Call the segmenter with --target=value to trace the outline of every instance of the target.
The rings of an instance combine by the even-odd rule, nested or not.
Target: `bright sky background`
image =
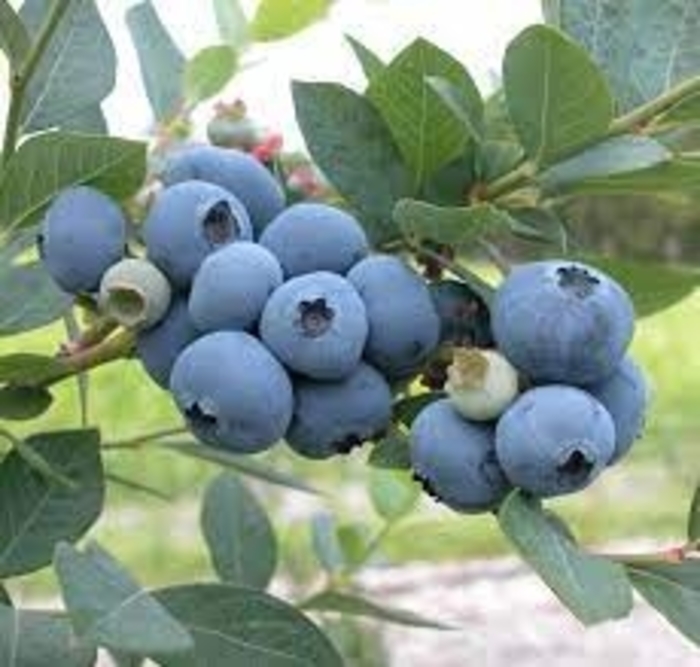
[[[352,52],[343,39],[345,33],[353,35],[386,60],[416,37],[421,36],[435,42],[467,65],[480,88],[485,92],[491,90],[499,75],[501,58],[508,41],[527,25],[541,20],[540,0],[338,0],[326,21],[293,38],[249,51],[247,60],[259,63],[237,76],[221,97],[228,100],[240,97],[246,101],[252,115],[263,123],[284,133],[286,147],[295,148],[302,144],[295,127],[289,84],[292,79],[338,81],[350,86],[362,86],[363,78]],[[125,12],[137,0],[97,0],[117,48],[120,66],[116,88],[104,105],[112,133],[134,137],[141,136],[149,129],[150,113],[140,79],[136,58],[124,20]],[[154,6],[187,56],[219,40],[213,13],[207,0],[154,0]],[[204,103],[198,118],[209,118],[212,101]],[[0,115],[4,115],[7,100],[4,93],[0,99]],[[253,8],[256,0],[244,1],[244,7]]]

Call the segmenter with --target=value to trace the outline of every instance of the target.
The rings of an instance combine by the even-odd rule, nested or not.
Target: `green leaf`
[[[691,505],[688,517],[688,537],[690,541],[696,541],[700,540],[700,485],[697,486]]]
[[[338,542],[342,550],[344,562],[349,565],[356,566],[363,564],[369,554],[368,549],[370,541],[369,529],[366,524],[356,523],[345,523],[338,526],[336,531]]]
[[[106,135],[109,133],[107,121],[100,105],[96,104],[86,108],[77,114],[69,118],[62,123],[62,129],[72,132],[76,132],[97,135]]]
[[[242,8],[239,0],[213,0],[215,15],[219,33],[223,41],[237,51],[240,51],[246,44],[248,40],[248,20]]]
[[[7,0],[0,0],[0,48],[6,55],[13,70],[17,70],[26,56],[30,46],[29,34],[21,20]]]
[[[30,420],[39,416],[48,410],[53,401],[52,395],[45,388],[15,386],[0,387],[0,419],[15,420]]]
[[[222,581],[264,589],[270,583],[277,565],[277,545],[274,530],[264,509],[250,491],[235,477],[227,473],[222,473],[208,487],[203,501],[201,522],[204,535],[215,571]]]
[[[345,564],[345,560],[342,547],[338,539],[336,523],[332,515],[325,513],[320,513],[313,516],[310,523],[312,544],[314,552],[320,564],[327,572],[332,573],[339,571]]]
[[[528,498],[519,491],[513,491],[499,508],[498,519],[502,530],[521,555],[569,610],[584,624],[590,625],[607,620],[625,617],[630,613],[632,606],[632,592],[623,567],[607,559],[584,552],[571,542],[561,530],[555,526],[542,510],[538,502]]]
[[[509,209],[510,216],[520,223],[519,228],[511,230],[516,236],[529,240],[556,244],[566,255],[568,251],[568,233],[564,222],[555,211],[549,208],[531,207]]]
[[[465,207],[450,207],[437,206],[428,202],[410,199],[402,199],[395,205],[394,218],[405,236],[429,240],[463,250],[471,250],[475,241],[489,231],[517,231],[522,227],[508,212],[488,203],[477,204]]]
[[[697,25],[700,20],[700,4],[686,0],[668,0],[662,3],[651,0],[598,0],[594,3],[587,0],[546,0],[545,4],[547,19],[569,33],[582,44],[604,71],[610,82],[622,112],[630,110],[656,97],[675,84],[697,74],[700,69],[700,54],[695,47],[697,36]]]
[[[94,648],[80,643],[76,641],[69,623],[66,619],[56,613],[40,611],[15,609],[0,606],[0,663],[5,667],[40,667],[46,665],[54,665],[58,667],[90,667],[96,663],[97,656]]]
[[[592,177],[573,183],[566,184],[566,194],[622,194],[683,192],[700,189],[700,160],[694,157],[680,157],[660,163],[655,166],[637,171],[618,173],[596,178]]]
[[[648,316],[670,307],[689,296],[700,284],[700,271],[655,262],[612,259],[605,257],[584,255],[582,260],[606,272],[623,285],[631,297],[638,317]]]
[[[99,137],[63,132],[50,132],[27,139],[10,159],[0,178],[0,229],[9,230],[34,222],[56,195],[67,187],[82,184],[88,184],[117,199],[125,198],[135,193],[144,181],[146,165],[146,147],[145,143],[109,137]]]
[[[259,41],[272,41],[282,39],[293,35],[299,32],[325,17],[332,0],[260,0],[259,4],[250,26],[250,31],[254,40]]]
[[[151,657],[161,657],[191,652],[193,645],[192,636],[149,593],[143,591],[127,570],[96,544],[89,545],[82,553],[67,543],[61,543],[56,546],[54,565],[66,607],[75,633],[84,642],[118,651]]]
[[[232,48],[226,45],[217,45],[201,49],[192,59],[187,62],[184,73],[184,92],[188,104],[195,105],[217,94],[229,81],[235,73],[237,68],[237,54]]]
[[[197,442],[189,441],[163,441],[158,443],[162,447],[172,450],[184,455],[214,463],[235,470],[240,473],[271,484],[306,493],[317,494],[318,491],[292,476],[258,462],[247,456],[232,454],[226,451],[209,447]]]
[[[385,470],[374,468],[370,470],[369,485],[370,496],[375,510],[386,522],[395,522],[412,511],[418,501],[420,493],[420,488],[405,471]]]
[[[384,70],[385,64],[377,55],[357,39],[350,35],[345,35],[345,38],[351,47],[357,59],[360,64],[368,82]]]
[[[382,605],[355,594],[332,590],[328,590],[313,596],[299,605],[301,609],[312,611],[333,612],[355,616],[367,617],[396,624],[414,627],[442,630],[456,629],[423,617],[410,611],[398,609]]]
[[[438,95],[452,112],[464,125],[470,137],[481,143],[484,139],[484,131],[483,124],[484,108],[482,99],[477,87],[472,81],[470,86],[457,86],[447,79],[437,76],[429,76],[426,80],[429,85]]]
[[[74,0],[67,9],[40,60],[37,69],[29,82],[21,112],[22,131],[26,133],[54,127],[60,127],[76,115],[101,102],[113,89],[116,78],[116,54],[108,31],[93,0]],[[48,15],[52,0],[26,0],[19,13],[32,36],[36,37],[44,17]]]
[[[295,665],[312,667],[342,667],[343,662],[331,643],[309,619],[293,607],[259,590],[222,584],[196,584],[162,589],[154,593],[155,598],[189,630],[195,642],[194,661],[190,658],[161,660],[162,667],[230,667],[234,665],[248,665],[258,667],[283,667]]]
[[[27,438],[26,444],[37,452],[57,471],[71,480],[76,485],[74,489],[49,481],[30,466],[17,451],[10,452],[0,465],[0,506],[4,509],[0,515],[0,577],[22,574],[36,570],[50,563],[55,544],[61,540],[75,541],[85,533],[101,514],[104,497],[104,484],[99,448],[99,433],[93,430],[84,430],[38,434]]]
[[[426,40],[419,38],[409,45],[376,76],[371,81],[366,95],[380,112],[412,173],[414,193],[436,171],[462,153],[469,138],[464,124],[445,103],[441,97],[426,81],[427,76],[440,77],[456,87],[461,98],[475,99],[478,93],[467,71],[459,61]]]
[[[0,284],[12,285],[13,289],[0,291],[0,336],[13,335],[44,326],[61,317],[71,305],[72,298],[58,288],[40,263],[32,263],[27,265],[15,266],[0,262]]]
[[[696,645],[700,645],[700,561],[688,560],[680,563],[672,564],[662,562],[646,564],[626,563],[628,576],[635,589],[677,629]]]
[[[523,160],[524,155],[522,147],[519,144],[507,141],[495,140],[488,140],[481,145],[477,164],[477,172],[482,181],[486,183],[493,181],[511,171]]]
[[[670,161],[673,155],[664,145],[652,138],[634,135],[624,135],[609,139],[579,153],[573,157],[555,164],[538,177],[543,190],[549,194],[564,192],[571,186],[575,188],[577,183],[591,179],[604,179],[612,176],[651,168]]]
[[[369,465],[376,468],[394,470],[409,470],[411,465],[408,440],[406,436],[400,433],[394,433],[379,441],[373,448],[368,459]]]
[[[527,155],[539,164],[546,164],[604,136],[613,118],[613,102],[604,77],[583,49],[554,29],[537,25],[525,29],[508,45],[503,66],[503,81],[510,116]]]
[[[64,366],[57,358],[29,353],[14,353],[0,357],[0,384],[4,383],[25,386],[38,385],[64,371]]]
[[[138,57],[141,74],[151,108],[157,121],[166,121],[177,112],[183,100],[182,82],[185,69],[185,58],[161,21],[150,0],[146,0],[129,8],[126,14],[126,20]]]
[[[332,184],[358,213],[367,232],[376,245],[398,239],[398,230],[391,217],[395,201],[411,194],[411,178],[393,141],[379,114],[365,98],[338,84],[293,82],[293,94],[297,120],[312,158]]]

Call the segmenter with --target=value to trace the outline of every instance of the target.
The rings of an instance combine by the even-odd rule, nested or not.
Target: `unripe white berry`
[[[518,379],[517,370],[497,351],[474,348],[455,348],[453,362],[447,369],[448,379],[444,388],[457,411],[465,418],[476,421],[485,421],[495,419],[501,415],[518,394]]]
[[[161,271],[147,260],[127,258],[109,268],[103,276],[100,284],[99,303],[101,310],[122,325],[131,328],[146,329],[154,325],[163,318],[169,307],[171,296],[171,288],[167,279]]]

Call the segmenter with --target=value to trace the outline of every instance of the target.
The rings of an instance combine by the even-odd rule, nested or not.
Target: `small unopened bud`
[[[484,421],[495,419],[501,415],[518,394],[518,375],[513,366],[500,354],[493,350],[484,350],[476,348],[455,348],[452,364],[447,369],[448,379],[444,388],[457,411],[469,420]]]
[[[99,302],[101,310],[122,325],[129,328],[147,329],[160,321],[168,309],[171,297],[171,289],[167,278],[152,264],[146,260],[129,258],[121,261],[109,268],[103,276],[100,287]]]

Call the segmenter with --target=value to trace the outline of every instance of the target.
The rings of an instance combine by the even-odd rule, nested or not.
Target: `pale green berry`
[[[100,284],[99,303],[101,310],[120,324],[128,328],[147,329],[159,322],[168,310],[171,298],[171,287],[166,277],[156,266],[146,260],[129,258],[121,261],[109,268],[103,276]]]
[[[518,379],[517,370],[497,351],[474,348],[455,348],[453,362],[447,369],[448,379],[444,387],[455,409],[464,417],[470,420],[481,421],[493,420],[500,416],[516,397],[518,393]]]

